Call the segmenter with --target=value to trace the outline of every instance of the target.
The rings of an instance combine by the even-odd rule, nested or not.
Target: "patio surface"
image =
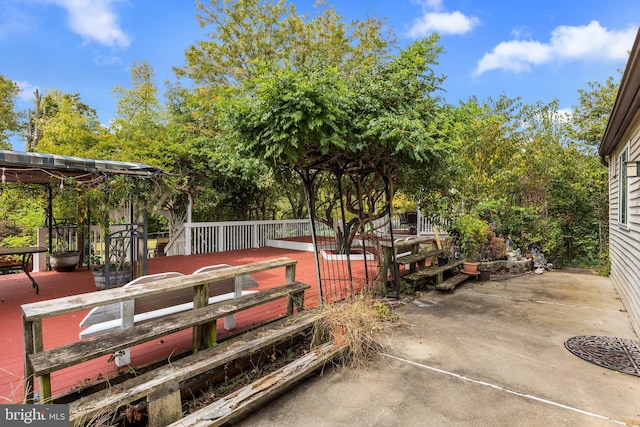
[[[547,425],[580,426],[640,425],[640,378],[610,370],[582,360],[565,349],[563,342],[576,335],[599,335],[638,340],[616,291],[608,278],[551,271],[543,275],[495,276],[488,282],[468,281],[451,294],[425,292],[415,300],[408,300],[394,309],[407,324],[395,327],[388,339],[384,355],[365,368],[354,371],[326,368],[322,376],[316,375],[241,422],[242,426],[355,426],[419,425],[474,426],[534,426]],[[0,276],[0,318],[4,327],[0,335],[3,352],[0,362],[0,400],[21,399],[22,345],[19,304],[94,290],[90,273],[81,270],[70,273],[36,273],[42,295],[36,296],[25,275]],[[298,260],[296,278],[313,285],[308,301],[317,296],[315,285],[315,267],[312,253],[270,248],[183,257],[165,257],[150,260],[150,273],[173,271],[189,273],[202,266],[220,263],[235,265],[282,256]],[[51,339],[77,337],[80,313],[49,326]],[[256,277],[261,285],[281,281],[282,275]],[[70,390],[79,377],[76,371],[62,387]]]
[[[395,309],[409,326],[396,328],[389,338],[385,355],[365,368],[356,370],[325,369],[321,378],[317,375],[265,406],[240,424],[246,426],[446,426],[593,426],[640,425],[640,377],[619,373],[582,360],[564,348],[564,341],[576,335],[603,335],[638,340],[632,329],[628,316],[610,280],[604,277],[548,271],[542,275],[529,274],[506,278],[495,277],[489,282],[467,281],[451,294],[429,292]]]

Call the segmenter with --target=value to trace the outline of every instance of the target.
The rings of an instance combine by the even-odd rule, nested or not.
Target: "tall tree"
[[[11,80],[0,74],[0,149],[11,149],[11,146],[9,142],[9,136],[13,133],[17,132],[20,128],[20,116],[15,110],[15,101],[20,91],[18,85]]]
[[[326,221],[337,233],[344,232],[348,243],[365,218],[363,212],[378,208],[381,216],[386,212],[373,201],[382,201],[383,182],[391,183],[391,191],[401,168],[426,161],[446,147],[446,141],[438,135],[439,113],[435,93],[443,79],[432,70],[440,51],[437,35],[421,40],[394,54],[395,44],[383,31],[383,24],[375,19],[344,25],[332,8],[313,19],[295,16],[295,8],[279,1],[277,5],[256,1],[224,2],[230,7],[210,18],[216,25],[212,43],[191,51],[190,65],[182,71],[194,75],[203,83],[229,85],[218,92],[228,120],[226,129],[252,157],[264,159],[274,170],[293,169],[308,177],[310,169],[334,172],[338,178],[352,174],[342,187],[316,188],[316,194],[334,195],[322,209]],[[253,21],[279,22],[268,26],[281,43],[269,49],[248,49],[239,54],[235,49],[222,56],[219,51],[228,45],[253,47],[270,39],[261,32],[265,25]],[[344,194],[350,218],[347,228],[336,228],[334,207],[340,194]],[[217,61],[220,56],[227,62],[233,53],[241,66],[231,79]],[[377,186],[362,178],[375,173],[379,179]],[[247,20],[252,23],[241,27],[245,33],[239,33],[235,24]],[[258,13],[246,13],[249,7],[269,16],[265,18]],[[212,72],[209,79],[203,77],[203,70]],[[234,40],[224,39],[227,33],[234,34]],[[205,47],[216,53],[206,54]]]
[[[596,82],[587,82],[589,89],[579,89],[579,104],[573,107],[574,138],[589,147],[593,148],[597,148],[605,132],[609,117],[613,108],[620,82],[620,77],[616,78],[610,75],[604,83]]]
[[[64,155],[78,155],[90,157],[95,153],[95,148],[107,132],[101,125],[95,110],[82,102],[79,94],[70,94],[55,90],[50,90],[42,99],[41,104],[44,114],[34,124],[39,136],[37,146],[32,147],[38,151]]]
[[[112,124],[115,145],[104,147],[112,152],[111,157],[118,160],[143,161],[157,166],[163,164],[163,147],[167,138],[166,131],[166,117],[162,106],[158,98],[158,92],[155,82],[155,74],[153,68],[148,62],[137,62],[132,63],[131,72],[132,87],[128,89],[117,85],[113,91],[118,100],[117,115]]]

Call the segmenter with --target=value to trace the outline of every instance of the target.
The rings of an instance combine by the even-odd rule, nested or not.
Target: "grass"
[[[314,327],[314,337],[320,342],[332,339],[339,345],[344,346],[345,350],[342,355],[341,363],[348,367],[360,367],[365,365],[380,352],[385,351],[383,338],[391,332],[391,323],[399,319],[384,303],[368,294],[360,294],[340,302],[323,306],[321,318]]]

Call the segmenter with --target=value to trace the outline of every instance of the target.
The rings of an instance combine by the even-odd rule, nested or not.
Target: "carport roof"
[[[40,153],[24,152],[5,150],[0,150],[0,170],[3,182],[15,182],[41,184],[47,184],[54,180],[62,180],[66,178],[73,178],[82,183],[91,185],[103,182],[106,177],[116,175],[128,175],[143,178],[150,178],[164,174],[163,170],[147,165],[138,163],[91,159]]]

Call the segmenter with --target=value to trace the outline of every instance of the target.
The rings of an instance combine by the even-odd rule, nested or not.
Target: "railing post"
[[[33,259],[33,271],[36,272],[46,271],[46,252],[34,254]],[[37,234],[37,246],[41,246],[48,247],[47,240],[48,229],[45,227],[39,227]]]
[[[192,232],[191,223],[184,223],[185,242],[184,255],[191,255],[192,253]]]
[[[259,238],[258,240],[259,226],[257,222],[252,225],[252,234],[253,238],[252,245],[253,248],[258,248],[260,247]]]
[[[217,239],[216,252],[223,252],[225,251],[224,238],[224,232],[225,228],[223,226],[219,225],[215,227],[216,231]]]

